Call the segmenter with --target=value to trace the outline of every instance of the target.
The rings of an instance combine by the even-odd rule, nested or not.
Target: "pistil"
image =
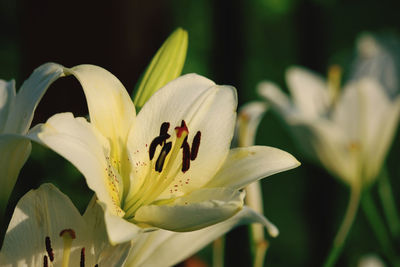
[[[60,232],[60,235],[63,239],[64,245],[63,258],[62,263],[62,267],[68,267],[69,265],[69,261],[70,257],[71,247],[73,239],[75,239],[75,232],[71,229],[65,229]]]

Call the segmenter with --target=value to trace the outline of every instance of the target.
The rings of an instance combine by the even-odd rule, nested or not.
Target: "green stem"
[[[329,267],[334,266],[340,255],[344,245],[347,236],[351,227],[356,216],[360,200],[361,192],[361,186],[353,186],[351,189],[349,202],[344,218],[337,234],[334,240],[332,248],[324,264],[324,267]]]
[[[263,240],[265,241],[260,241],[256,243],[255,242],[254,255],[253,262],[254,260],[253,267],[260,267],[264,266],[264,263],[267,250],[269,245],[267,240]]]
[[[222,237],[220,237],[213,242],[213,256],[212,260],[213,264],[212,266],[217,267],[223,267],[224,265],[224,248],[225,240],[223,235]]]
[[[384,213],[389,226],[389,228],[393,237],[399,237],[400,233],[400,219],[396,208],[394,196],[391,187],[388,174],[386,167],[383,167],[381,173],[380,177],[378,181],[378,190]]]
[[[366,190],[361,203],[363,209],[380,245],[383,249],[383,251],[388,259],[391,261],[393,266],[400,266],[400,262],[397,258],[395,253],[392,247],[391,241],[389,235],[386,230],[385,224],[384,224],[372,198],[370,191]]]

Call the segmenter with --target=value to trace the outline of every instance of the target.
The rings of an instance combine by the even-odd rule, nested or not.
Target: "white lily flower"
[[[84,175],[90,188],[95,191],[99,201],[105,212],[105,220],[111,243],[118,243],[130,240],[141,230],[158,228],[175,231],[193,231],[225,220],[242,210],[244,194],[239,190],[251,182],[269,175],[298,166],[297,160],[289,154],[277,149],[259,146],[229,150],[235,124],[237,99],[235,89],[228,86],[218,86],[206,78],[193,74],[183,76],[169,83],[153,95],[135,117],[135,108],[124,87],[114,75],[99,67],[88,65],[82,65],[64,71],[69,74],[73,74],[81,83],[85,93],[89,107],[90,123],[83,118],[75,118],[69,113],[58,114],[50,118],[46,123],[35,128],[31,136],[63,156],[75,165]]]
[[[59,65],[48,63],[37,68],[27,80],[23,84],[17,94],[14,81],[7,82],[0,79],[0,218],[2,217],[10,195],[17,179],[20,170],[26,161],[31,151],[31,146],[30,141],[24,137],[31,124],[34,112],[38,103],[51,83],[58,78],[63,75],[62,69]]]
[[[259,93],[271,103],[291,128],[294,135],[302,149],[309,154],[316,156],[329,171],[348,185],[359,187],[370,184],[377,176],[392,141],[397,125],[400,109],[400,97],[391,100],[385,91],[377,81],[367,78],[363,78],[357,81],[353,81],[344,86],[343,92],[338,96],[337,70],[334,69],[330,80],[326,81],[318,75],[299,67],[291,67],[287,73],[287,83],[292,96],[292,101],[273,84],[269,82],[259,84]]]
[[[68,197],[51,184],[45,184],[36,190],[32,190],[22,197],[16,207],[7,231],[0,254],[0,266],[8,267],[37,266],[58,266],[62,267],[75,266],[122,266],[125,262],[131,246],[129,242],[115,246],[111,246],[108,241],[103,219],[103,213],[100,207],[90,207],[83,217]]]

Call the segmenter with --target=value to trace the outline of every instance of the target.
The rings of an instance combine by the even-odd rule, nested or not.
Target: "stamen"
[[[68,267],[69,265],[69,261],[71,249],[72,242],[76,237],[75,232],[71,229],[65,229],[61,231],[59,235],[63,238],[64,244],[64,250],[63,254],[62,267]]]
[[[168,130],[170,126],[170,123],[168,122],[163,122],[160,128],[160,136],[165,135],[169,134],[168,133]]]
[[[191,151],[190,158],[192,161],[195,160],[198,154],[200,143],[201,137],[201,133],[202,132],[198,131],[195,136],[192,142],[192,146]]]
[[[190,158],[191,156],[190,151],[190,147],[187,141],[187,136],[181,146],[183,151],[182,156],[183,154],[182,163],[182,169],[181,169],[184,174],[188,169],[189,171],[190,165]]]
[[[167,131],[168,131],[170,124],[169,122],[163,122],[160,128],[160,135],[154,138],[150,145],[149,150],[149,154],[150,160],[152,160],[154,156],[156,149],[158,145],[162,145],[170,136]]]
[[[43,267],[48,267],[48,258],[45,254],[44,256],[43,261]]]
[[[47,236],[45,239],[45,244],[47,253],[51,262],[55,261],[54,260],[54,254],[53,250],[51,246],[51,242],[50,237]]]
[[[85,267],[85,250],[84,246],[81,250],[80,261],[80,267]]]
[[[170,151],[172,146],[172,142],[167,142],[169,143],[165,143],[156,162],[155,166],[155,170],[158,172],[161,172],[163,168],[165,161],[166,157]]]

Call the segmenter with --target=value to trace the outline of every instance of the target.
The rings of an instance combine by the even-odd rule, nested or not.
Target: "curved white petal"
[[[255,144],[256,135],[257,129],[261,120],[267,109],[266,103],[262,102],[258,102],[254,101],[244,105],[240,108],[236,126],[235,137],[237,145],[242,147],[245,146],[250,146]]]
[[[133,247],[126,266],[150,267],[155,266],[164,267],[176,264],[198,251],[212,241],[239,225],[253,223],[260,223],[266,226],[272,236],[278,236],[278,229],[261,215],[255,212],[247,207],[243,207],[236,215],[220,223],[195,231],[183,233],[172,232],[163,230],[159,230],[141,235],[136,246]]]
[[[100,201],[105,203],[111,208],[111,212],[118,213],[118,209],[114,203],[110,193],[109,181],[109,177],[107,172],[108,164],[106,157],[110,150],[108,141],[96,131],[92,125],[83,118],[74,118],[71,113],[61,113],[53,116],[44,124],[39,125],[33,128],[29,134],[30,138],[49,147],[56,152],[71,162],[85,177],[88,185],[96,194]]]
[[[344,89],[342,94],[333,111],[332,116],[332,120],[337,126],[341,128],[343,132],[348,138],[354,142],[360,142],[361,134],[365,134],[367,129],[363,129],[363,126],[366,126],[366,121],[364,121],[368,118],[364,116],[364,112],[366,107],[364,98],[360,91],[361,89],[359,83],[349,83]]]
[[[285,116],[290,115],[293,111],[293,109],[292,104],[287,95],[282,92],[282,90],[280,90],[278,86],[271,82],[270,82],[265,81],[260,83],[257,87],[258,94],[265,98],[268,102],[270,104],[282,115],[285,117]]]
[[[56,80],[64,75],[64,67],[58,64],[52,63],[47,63],[37,68],[23,84],[18,93],[10,109],[8,118],[5,127],[4,132],[9,133],[25,134],[28,130],[32,121],[34,112],[40,100],[50,85]]]
[[[232,216],[242,208],[244,195],[238,191],[225,188],[214,188],[210,189],[199,189],[186,196],[176,199],[173,203],[143,206],[139,208],[135,215],[135,220],[139,223],[150,225],[160,228],[179,232],[196,230],[225,220]]]
[[[307,125],[311,130],[313,134],[313,138],[311,142],[312,147],[318,158],[327,169],[335,176],[339,178],[348,185],[353,185],[361,182],[359,177],[360,151],[360,147],[356,143],[352,143],[346,134],[337,125],[325,120],[319,120],[318,123],[311,123]]]
[[[290,154],[284,151],[272,147],[260,146],[251,146],[253,147],[235,148],[231,150],[227,159],[221,168],[215,176],[206,186],[209,187],[229,187],[239,189],[255,181],[270,175],[297,167],[301,164]]]
[[[2,134],[0,137],[0,212],[4,212],[10,195],[13,189],[17,179],[19,173],[22,167],[28,158],[30,154],[31,150],[31,144],[29,140],[23,136],[8,134]],[[1,213],[0,216],[4,216]]]
[[[366,148],[366,152],[365,175],[367,184],[376,178],[382,166],[384,160],[392,142],[395,134],[398,127],[398,122],[400,114],[400,98],[398,98],[392,103],[384,109],[377,121],[371,123],[375,123],[376,131],[371,134],[370,142]]]
[[[160,126],[167,121],[170,125],[168,133],[172,136],[168,141],[174,142],[176,136],[174,128],[181,125],[183,119],[189,129],[188,143],[192,148],[194,136],[200,131],[201,137],[197,158],[190,162],[190,169],[184,173],[178,170],[178,166],[183,158],[181,153],[175,165],[178,173],[171,185],[177,184],[190,178],[188,183],[183,183],[175,194],[179,196],[191,191],[204,185],[215,173],[227,156],[232,138],[236,117],[236,109],[237,101],[235,88],[227,86],[217,86],[211,81],[201,76],[194,74],[187,74],[169,83],[154,94],[144,106],[137,117],[137,125],[129,138],[129,144],[130,157],[133,161],[134,172],[132,194],[138,191],[148,170],[149,154],[149,147],[151,143],[160,133]],[[170,186],[159,197],[160,199],[171,197]]]
[[[132,223],[117,215],[113,214],[113,212],[108,210],[111,208],[103,203],[98,202],[102,207],[104,211],[105,221],[107,232],[110,243],[114,245],[126,242],[135,239],[138,234],[144,231],[143,229]]]
[[[81,84],[85,94],[87,101],[91,123],[106,137],[117,145],[125,144],[128,133],[133,125],[135,118],[135,108],[130,97],[122,83],[112,74],[103,68],[93,65],[79,65],[67,70],[78,79]]]
[[[15,82],[14,80],[7,82],[3,80],[0,80],[0,132],[1,134],[4,130],[4,129],[9,112],[10,107],[12,104],[16,95]]]
[[[286,75],[287,84],[293,98],[294,103],[299,109],[303,115],[308,117],[313,118],[317,117],[325,113],[330,104],[328,91],[327,86],[324,80],[318,75],[310,71],[300,67],[296,67],[292,66],[287,70]]]

